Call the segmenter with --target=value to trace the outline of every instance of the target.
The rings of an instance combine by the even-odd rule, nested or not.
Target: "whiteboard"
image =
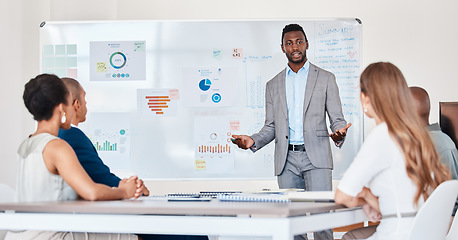
[[[86,98],[88,110],[87,121],[79,126],[91,139],[104,162],[116,173],[121,176],[136,174],[145,179],[273,179],[273,142],[255,153],[238,149],[230,141],[230,134],[253,134],[263,127],[265,112],[265,83],[286,67],[287,60],[281,50],[281,33],[284,26],[290,23],[298,23],[304,28],[309,42],[308,59],[313,63],[334,73],[339,87],[344,117],[353,124],[349,130],[345,145],[340,149],[333,147],[334,166],[333,179],[339,179],[360,148],[363,136],[363,117],[359,101],[359,76],[361,69],[361,35],[362,25],[358,19],[304,19],[300,20],[202,21],[45,22],[40,29],[42,72],[76,78],[87,92]]]

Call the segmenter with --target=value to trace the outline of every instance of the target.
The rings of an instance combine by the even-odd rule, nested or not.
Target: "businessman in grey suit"
[[[251,136],[243,135],[233,135],[233,142],[243,149],[250,149],[255,152],[275,139],[275,173],[280,188],[298,188],[310,191],[332,191],[332,172],[333,164],[329,139],[330,136],[338,147],[342,145],[348,128],[351,124],[347,124],[343,116],[338,88],[333,74],[312,64],[307,60],[306,51],[309,45],[304,30],[298,24],[289,24],[283,30],[281,47],[288,60],[287,67],[266,84],[266,117],[264,126],[259,132]],[[314,233],[315,239],[333,239],[332,229]],[[329,134],[326,125],[326,112],[329,117],[332,133]],[[306,235],[294,237],[296,239],[306,239]]]

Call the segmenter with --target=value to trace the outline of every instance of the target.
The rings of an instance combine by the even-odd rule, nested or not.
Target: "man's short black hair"
[[[300,25],[296,24],[289,24],[284,27],[282,33],[281,44],[283,44],[283,39],[285,34],[289,32],[295,31],[299,31],[303,33],[305,38],[306,43],[308,41],[307,38],[307,37],[303,29]]]

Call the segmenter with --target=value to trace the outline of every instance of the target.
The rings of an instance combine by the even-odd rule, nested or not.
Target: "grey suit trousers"
[[[304,189],[307,191],[332,191],[332,170],[325,168],[316,168],[310,161],[305,151],[292,151],[288,151],[286,164],[284,170],[277,178],[280,189],[295,188]],[[333,240],[333,231],[330,229],[314,233],[314,240]],[[295,240],[307,239],[307,235],[301,235],[299,236],[295,236]]]

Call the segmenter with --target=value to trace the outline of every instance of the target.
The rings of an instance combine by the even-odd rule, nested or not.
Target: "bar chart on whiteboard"
[[[177,106],[177,95],[175,90],[171,89],[137,89],[137,107],[139,115],[146,116],[154,117],[161,116],[176,116],[178,107]]]
[[[118,169],[125,169],[130,167],[130,155],[131,151],[130,138],[131,137],[130,118],[128,114],[122,113],[91,113],[91,122],[89,129],[84,130],[86,134],[92,142],[100,157],[113,168]]]
[[[223,118],[211,117],[199,117],[195,122],[194,132],[195,130],[195,170],[200,171],[205,171],[211,173],[229,172],[234,171],[234,167],[235,157],[234,152],[230,149],[234,146],[231,142],[231,130],[230,132],[231,121]]]

